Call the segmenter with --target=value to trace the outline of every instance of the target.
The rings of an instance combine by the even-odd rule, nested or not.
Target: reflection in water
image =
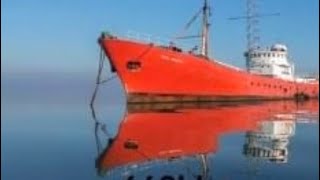
[[[128,110],[120,124],[118,134],[112,138],[106,130],[106,126],[96,120],[96,133],[98,153],[99,153],[96,163],[99,175],[105,176],[112,179],[177,179],[181,180],[186,179],[212,179],[214,172],[214,167],[212,167],[213,155],[217,153],[219,148],[219,138],[223,135],[237,133],[245,133],[245,140],[243,148],[243,153],[245,157],[284,163],[288,162],[288,150],[289,140],[295,133],[295,126],[297,118],[304,117],[304,121],[309,118],[302,115],[318,114],[318,101],[310,101],[302,103],[298,103],[290,101],[272,102],[244,104],[171,104],[135,105],[128,105]],[[105,132],[107,139],[106,145],[103,151],[98,134],[100,130]],[[96,118],[93,110],[94,120]]]
[[[312,123],[312,120],[319,119],[318,114],[316,113],[318,106],[318,104],[310,102],[304,102],[304,104],[295,104],[298,106],[296,112],[290,112],[286,114],[275,114],[268,120],[259,122],[259,128],[255,130],[247,132],[245,136],[245,141],[243,154],[249,158],[255,158],[261,160],[267,160],[274,163],[287,163],[289,153],[288,146],[290,142],[290,138],[295,135],[296,127],[296,122],[305,122]],[[302,120],[304,121],[297,121]]]
[[[289,138],[293,136],[295,132],[295,124],[294,120],[289,120],[283,119],[285,120],[265,121],[260,123],[260,129],[246,133],[246,142],[244,146],[244,154],[248,157],[252,157],[256,158],[265,159],[277,163],[286,163],[288,159],[288,152]]]

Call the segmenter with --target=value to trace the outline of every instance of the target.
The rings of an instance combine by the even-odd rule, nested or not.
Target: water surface
[[[319,179],[319,123],[318,100],[306,103],[284,102],[275,102],[240,104],[170,104],[130,106],[125,105],[123,96],[111,94],[100,96],[95,109],[96,119],[92,117],[91,111],[88,105],[91,88],[76,94],[61,91],[58,97],[47,93],[41,94],[42,98],[35,99],[22,94],[23,90],[2,89],[6,99],[1,102],[1,157],[1,178],[9,180],[30,179],[46,179],[50,180],[65,179],[91,180],[96,179],[144,179],[148,180],[219,179]],[[33,87],[32,92],[37,92],[37,86],[24,86],[25,90]],[[108,87],[104,87],[104,92],[108,92]],[[73,95],[80,99],[69,97]],[[9,97],[15,94],[16,98]],[[70,98],[57,98],[62,96]]]

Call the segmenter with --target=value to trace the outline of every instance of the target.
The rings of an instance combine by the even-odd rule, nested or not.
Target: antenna
[[[258,13],[258,9],[257,5],[256,0],[247,0],[246,7],[247,5],[247,50],[250,51],[257,48],[260,40],[258,25],[259,25],[259,18],[257,17]]]
[[[260,40],[260,34],[259,25],[260,21],[258,20],[262,17],[271,16],[279,16],[280,14],[281,13],[264,14],[260,14],[258,13],[258,9],[257,0],[246,0],[246,10],[247,8],[246,16],[242,16],[229,18],[227,19],[232,20],[246,19],[247,27],[246,26],[247,36],[247,52],[254,50],[259,48]]]

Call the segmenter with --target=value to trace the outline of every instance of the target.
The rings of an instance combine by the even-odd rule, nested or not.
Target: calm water
[[[246,104],[178,104],[147,106],[125,106],[123,97],[116,93],[110,93],[100,98],[95,109],[96,119],[92,117],[91,111],[88,106],[89,90],[83,93],[48,91],[44,94],[35,93],[39,98],[21,94],[22,90],[15,88],[9,90],[5,88],[2,97],[6,97],[1,103],[1,179],[10,180],[31,179],[62,180],[76,179],[80,180],[105,179],[158,180],[237,179],[319,179],[319,122],[318,101],[299,104],[292,102],[277,102]],[[23,90],[33,92],[42,91],[41,87],[27,86]],[[103,92],[112,92],[106,86]],[[74,82],[75,89],[79,86]]]

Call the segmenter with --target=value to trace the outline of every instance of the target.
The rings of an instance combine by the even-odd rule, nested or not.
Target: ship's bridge
[[[260,49],[260,48],[248,51],[245,55],[246,56],[247,66],[247,70],[251,73],[276,77],[289,80],[293,80],[294,74],[294,65],[293,63],[289,61],[288,52],[288,50],[286,46],[281,44],[276,44],[272,46],[270,47],[272,48]]]

